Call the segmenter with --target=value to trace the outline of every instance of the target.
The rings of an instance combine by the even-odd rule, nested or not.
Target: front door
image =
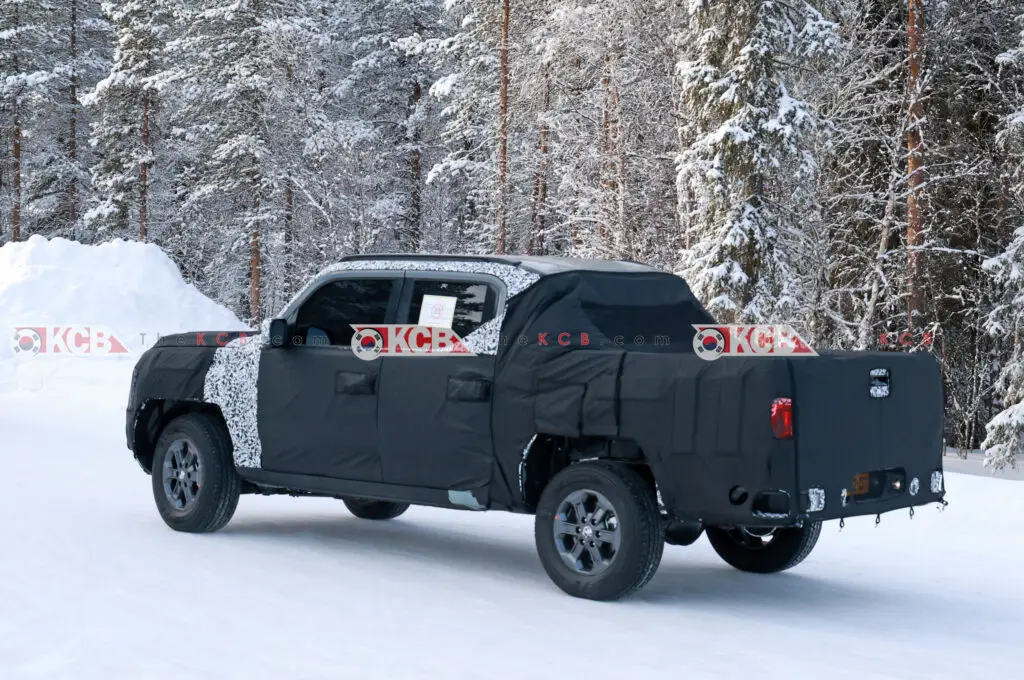
[[[419,356],[386,355],[375,363],[381,363],[380,438],[384,481],[388,483],[447,490],[451,492],[484,491],[491,481],[494,465],[491,425],[491,399],[495,360],[493,356],[432,355]],[[500,281],[483,276],[443,273],[407,272],[397,323],[452,328],[462,339],[494,317],[504,300],[505,290]],[[448,494],[466,505],[485,501],[485,495]]]
[[[351,348],[352,324],[390,324],[397,311],[402,274],[369,275],[361,271],[337,275],[312,292],[289,314],[290,340],[284,347],[269,347],[262,349],[258,387],[258,420],[262,451],[262,468],[268,471],[365,481],[382,481],[378,428],[378,399],[381,362],[368,362],[356,357]]]

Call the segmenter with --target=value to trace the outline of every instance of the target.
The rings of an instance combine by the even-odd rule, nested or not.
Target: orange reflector
[[[856,475],[855,474],[853,485],[855,497],[868,494],[870,490],[870,473],[861,473]]]

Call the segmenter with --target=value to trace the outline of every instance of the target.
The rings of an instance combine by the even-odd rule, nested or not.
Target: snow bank
[[[49,240],[35,235],[25,242],[9,243],[0,248],[0,388],[17,373],[39,372],[39,363],[54,364],[50,359],[73,358],[133,360],[161,335],[192,330],[225,330],[246,329],[235,315],[185,282],[175,264],[155,245],[119,240],[92,247],[60,238]],[[69,329],[62,337],[51,338],[54,328]],[[46,328],[41,340],[27,328]],[[123,346],[125,352],[110,352],[105,348]],[[38,354],[32,350],[45,343],[49,345]],[[20,351],[14,350],[17,342],[24,343]],[[31,370],[23,367],[29,364],[36,364]]]

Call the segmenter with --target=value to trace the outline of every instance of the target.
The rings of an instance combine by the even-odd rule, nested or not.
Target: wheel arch
[[[631,440],[607,437],[570,438],[539,433],[533,437],[524,451],[519,468],[519,484],[524,509],[530,513],[535,512],[545,487],[561,471],[576,463],[593,460],[601,460],[624,463],[632,466],[654,491],[658,489],[654,471],[647,457],[637,442]]]
[[[220,407],[215,404],[196,400],[182,400],[151,398],[143,402],[138,408],[132,431],[131,446],[135,459],[147,474],[152,474],[152,468],[156,442],[167,425],[180,416],[192,413],[200,413],[209,415],[226,428],[226,425]]]

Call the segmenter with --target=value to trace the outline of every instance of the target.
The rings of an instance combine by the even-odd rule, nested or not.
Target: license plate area
[[[902,468],[892,468],[859,473],[853,476],[851,487],[853,500],[858,503],[872,501],[904,494],[907,490],[906,471]]]

